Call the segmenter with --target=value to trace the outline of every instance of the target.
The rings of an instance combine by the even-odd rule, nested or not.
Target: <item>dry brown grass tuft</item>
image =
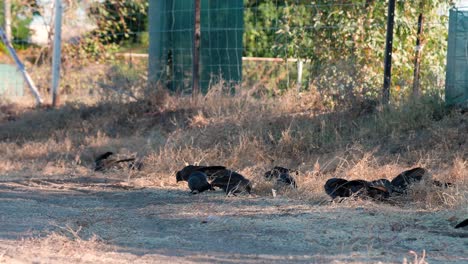
[[[94,156],[106,151],[143,158],[146,164],[143,174],[157,185],[175,185],[174,172],[188,163],[223,165],[240,172],[254,181],[257,195],[271,195],[272,184],[262,178],[263,172],[277,165],[301,170],[301,174],[297,178],[299,188],[295,190],[279,190],[278,194],[292,198],[317,200],[324,199],[323,185],[329,177],[372,180],[383,178],[391,179],[402,171],[415,166],[423,166],[429,169],[435,179],[456,183],[457,187],[452,189],[433,189],[425,185],[417,186],[408,198],[419,206],[428,208],[455,207],[467,201],[467,150],[468,117],[466,113],[445,110],[439,100],[423,99],[421,103],[389,107],[380,111],[367,111],[365,103],[337,112],[328,111],[321,103],[321,95],[315,90],[298,93],[291,91],[275,97],[262,96],[249,90],[237,88],[235,96],[221,82],[206,95],[195,98],[172,95],[160,88],[147,95],[146,100],[130,103],[105,102],[94,105],[68,103],[58,110],[32,110],[26,107],[15,110],[17,120],[0,122],[0,174],[11,174],[21,170],[41,175],[60,175],[81,169],[91,170]],[[10,104],[2,103],[0,109],[11,108]]]

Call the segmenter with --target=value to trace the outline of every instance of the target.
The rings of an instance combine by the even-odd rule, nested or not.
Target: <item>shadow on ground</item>
[[[468,233],[464,230],[454,230],[448,219],[457,212],[435,212],[415,211],[366,202],[356,206],[336,205],[319,206],[310,201],[304,201],[255,197],[225,197],[221,191],[209,192],[198,195],[190,195],[188,191],[175,188],[134,188],[117,179],[98,179],[82,177],[65,180],[35,180],[0,182],[0,208],[1,216],[0,241],[18,241],[30,237],[39,238],[56,233],[75,239],[88,240],[95,236],[118,252],[142,257],[155,256],[165,256],[171,258],[180,258],[188,262],[248,263],[327,262],[337,261],[370,262],[400,262],[410,250],[421,253],[425,249],[430,263],[467,262],[467,241]]]

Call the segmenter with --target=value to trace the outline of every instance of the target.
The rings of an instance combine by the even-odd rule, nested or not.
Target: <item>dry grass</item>
[[[34,109],[11,103],[1,103],[2,115],[0,119],[0,173],[4,175],[61,175],[74,174],[91,169],[93,159],[97,154],[107,150],[143,158],[146,164],[144,171],[134,177],[144,177],[161,186],[174,185],[173,172],[190,163],[215,165],[222,164],[239,171],[254,181],[257,195],[271,195],[271,184],[262,179],[263,172],[276,165],[299,169],[302,173],[298,178],[299,189],[295,191],[279,191],[283,195],[299,199],[324,199],[322,185],[330,177],[373,180],[383,178],[391,179],[403,170],[416,166],[423,166],[429,169],[435,179],[453,182],[458,186],[452,189],[430,188],[426,186],[414,189],[410,196],[414,206],[427,208],[456,207],[467,202],[467,151],[468,115],[455,110],[449,111],[444,108],[441,101],[433,98],[424,98],[421,102],[404,104],[383,109],[370,109],[365,100],[356,103],[355,107],[329,112],[321,103],[321,94],[315,91],[298,93],[290,92],[274,97],[260,96],[252,90],[238,90],[236,96],[227,95],[222,84],[216,86],[205,96],[194,99],[174,96],[159,89],[145,97],[151,99],[128,103],[106,102],[99,104],[87,104],[69,103],[56,110]]]

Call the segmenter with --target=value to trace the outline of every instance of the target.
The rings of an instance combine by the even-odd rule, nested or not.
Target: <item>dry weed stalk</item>
[[[404,257],[403,263],[406,264],[428,264],[428,262],[424,259],[426,258],[426,254],[425,250],[423,250],[421,258],[419,258],[417,253],[416,252],[411,250],[411,251],[407,252],[415,257],[413,262],[410,261],[409,263],[408,260],[405,258]]]

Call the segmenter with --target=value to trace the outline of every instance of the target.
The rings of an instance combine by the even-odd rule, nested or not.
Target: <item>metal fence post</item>
[[[297,62],[297,88],[298,92],[300,91],[302,87],[302,83],[303,67],[303,61],[302,59],[298,59]]]
[[[58,103],[58,89],[60,78],[61,53],[61,37],[62,15],[63,8],[62,4],[62,0],[55,0],[55,11],[54,42],[53,47],[52,70],[52,107],[56,107]]]

